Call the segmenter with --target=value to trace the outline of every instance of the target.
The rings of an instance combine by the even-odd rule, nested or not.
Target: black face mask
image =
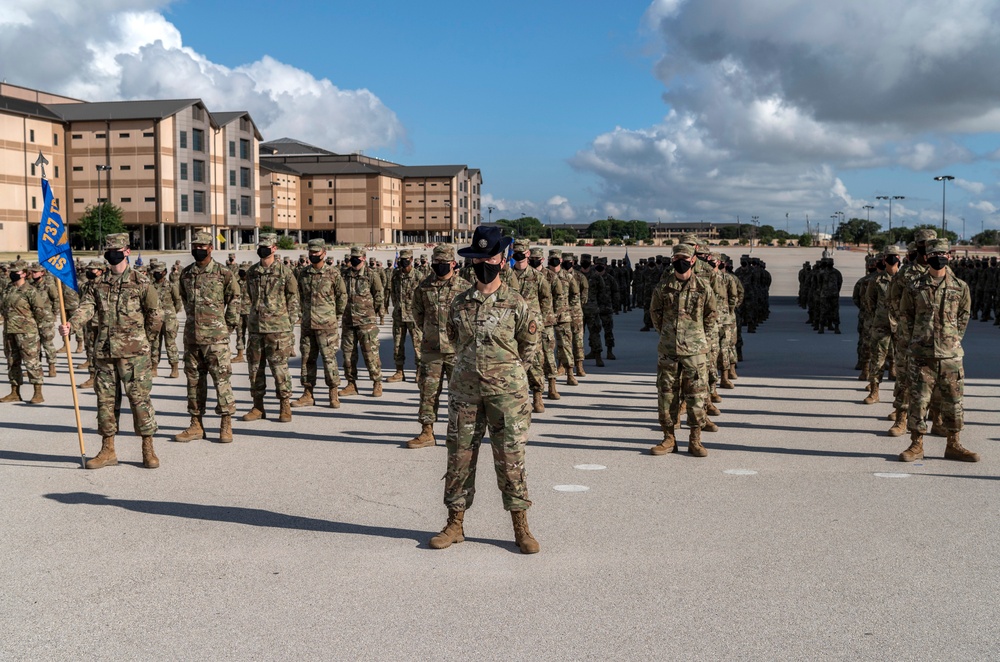
[[[158,271],[153,273],[154,277],[157,281],[161,280],[166,276],[166,272],[164,271]]]
[[[590,267],[592,262],[588,261],[581,261],[580,265],[582,269],[586,269]]]
[[[258,247],[256,252],[258,256],[262,259],[266,259],[272,255],[271,247],[265,246]]]
[[[328,265],[332,265],[333,263],[333,259],[331,258],[327,258],[326,260],[326,264]]]
[[[435,273],[439,278],[443,278],[447,276],[452,270],[452,266],[450,262],[446,262],[442,263],[433,263],[432,268]]]
[[[946,256],[942,255],[932,255],[927,258],[927,262],[930,267],[936,270],[944,269],[948,264],[948,260]]]
[[[885,265],[891,266],[899,264],[899,258],[893,255],[885,257]]]
[[[573,262],[571,261],[565,260],[567,261],[562,261],[561,264],[562,268],[566,270],[572,270],[573,266]]]
[[[512,254],[515,261],[519,262],[524,260],[525,258],[526,260],[527,254],[519,251]]]
[[[886,265],[884,261],[879,261],[881,262],[876,263],[875,268],[876,270],[880,271],[884,271],[886,267]]]
[[[595,270],[600,273],[605,271],[605,265],[601,264],[599,264],[595,266]]]
[[[681,260],[673,261],[672,265],[676,273],[680,274],[684,274],[688,272],[691,268],[692,264],[686,260]]]
[[[359,265],[363,264],[364,260],[360,257],[352,256],[349,260],[352,267],[358,267]]]
[[[240,269],[239,268],[238,273],[241,278],[243,278],[245,277],[247,272],[246,271],[245,269]]]
[[[11,272],[9,275],[10,279],[12,283],[16,283],[20,281],[22,279],[22,275],[18,272]]]
[[[410,266],[412,260],[408,259],[399,259],[398,264],[399,268],[401,269],[405,269]]]
[[[542,263],[542,259],[540,258],[529,258],[528,262],[529,264],[532,268],[536,268],[540,267]]]
[[[553,257],[548,259],[548,266],[553,268],[561,266],[561,261],[558,257]]]
[[[86,276],[88,280],[93,280],[97,278],[98,277],[98,273],[93,271],[86,271]]]
[[[485,262],[473,263],[473,269],[478,281],[486,285],[490,284],[496,279],[500,272],[502,264],[493,264]]]
[[[206,259],[209,255],[208,249],[202,248],[193,248],[191,253],[194,258],[196,262],[200,262]]]
[[[112,251],[106,251],[104,255],[105,260],[111,265],[114,266],[119,264],[126,258],[123,251],[110,250]]]
[[[317,265],[323,261],[323,257],[320,255],[309,255],[309,260],[313,265]]]
[[[918,244],[916,248],[917,248],[917,254],[920,255],[926,255],[926,245],[920,245]]]

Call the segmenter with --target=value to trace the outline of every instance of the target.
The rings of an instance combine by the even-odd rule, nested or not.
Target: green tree
[[[798,241],[799,246],[804,247],[808,247],[812,246],[812,237],[809,233],[804,233],[799,236]]]
[[[875,251],[880,252],[885,249],[888,244],[888,233],[882,233],[873,237],[871,243],[872,247]]]
[[[103,237],[110,234],[126,232],[123,220],[123,210],[109,202],[104,202],[96,206],[88,206],[80,220],[80,232],[87,246],[95,247],[99,250],[103,245]]]
[[[911,229],[906,240],[908,242],[913,241],[913,235],[916,230],[925,229],[934,230],[939,238],[941,238],[941,234],[940,225],[932,224],[923,224],[915,226]],[[958,239],[957,233],[947,229],[945,238],[954,245]]]
[[[1000,242],[1000,232],[991,228],[975,235],[971,239],[972,243],[978,246],[985,246],[998,245]]]
[[[279,249],[286,250],[295,249],[295,242],[294,238],[290,235],[283,235],[278,238],[277,245]]]

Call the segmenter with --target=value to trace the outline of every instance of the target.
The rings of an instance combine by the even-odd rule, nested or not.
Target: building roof
[[[285,137],[278,139],[260,143],[260,156],[264,158],[269,157],[281,157],[297,155],[332,155],[336,153],[303,142],[295,139]]]
[[[200,99],[175,99],[171,100],[153,100],[106,102],[57,104],[47,104],[46,107],[67,122],[81,121],[163,119],[171,116],[195,104],[203,105]]]
[[[339,162],[316,161],[318,162],[297,163],[285,164],[305,175],[327,175],[358,174],[373,175],[380,174],[383,169],[355,161]]]
[[[279,161],[269,160],[261,160],[259,163],[260,169],[268,171],[299,176],[300,174],[298,171],[290,167]]]
[[[0,96],[0,110],[12,113],[51,120],[61,122],[62,119],[42,104],[13,97],[5,96]]]
[[[241,118],[246,118],[250,123],[253,128],[253,132],[257,140],[263,140],[260,133],[248,111],[230,111],[226,112],[210,113],[218,126],[223,127]]]
[[[430,165],[428,166],[402,166],[389,168],[385,168],[385,170],[400,177],[443,177],[447,178],[456,176],[468,168],[466,165]]]

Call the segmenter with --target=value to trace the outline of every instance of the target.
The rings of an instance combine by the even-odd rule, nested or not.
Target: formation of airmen
[[[807,321],[818,333],[822,334],[829,330],[841,335],[840,324],[840,310],[839,305],[840,293],[843,286],[843,274],[834,267],[834,258],[824,256],[814,264],[804,263],[798,274],[799,289],[798,294],[798,305],[809,312]]]

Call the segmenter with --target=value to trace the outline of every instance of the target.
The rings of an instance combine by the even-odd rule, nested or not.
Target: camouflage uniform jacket
[[[889,302],[889,287],[893,277],[884,271],[876,272],[876,277],[867,279],[867,286],[862,303],[862,309],[865,310],[870,319],[870,328],[885,332],[895,332],[897,325],[896,317],[891,313]]]
[[[653,326],[660,334],[658,350],[660,356],[671,357],[704,354],[709,350],[709,336],[717,321],[716,298],[709,282],[692,274],[692,278],[682,281],[675,277],[662,279],[652,295],[650,311]]]
[[[899,306],[904,292],[910,283],[921,276],[927,273],[927,267],[916,262],[903,264],[893,277],[888,289],[889,299],[890,313],[894,319],[899,320]]]
[[[545,325],[545,318],[552,316],[552,297],[551,288],[542,274],[529,266],[522,271],[515,270],[520,286],[517,291],[525,300],[529,308],[535,316],[538,324]]]
[[[522,297],[502,283],[497,291],[489,295],[482,294],[474,286],[458,294],[452,304],[447,329],[449,341],[457,349],[456,360],[449,386],[453,394],[500,395],[525,392],[528,388],[525,366],[529,366],[539,348],[540,339],[537,320]]]
[[[301,324],[302,331],[326,331],[339,330],[344,312],[347,305],[347,289],[339,270],[331,265],[318,268],[311,264],[299,274],[299,287],[302,319]]]
[[[707,279],[716,297],[717,325],[728,322],[729,313],[728,300],[729,293],[727,285],[721,273],[714,271],[707,272]]]
[[[95,355],[99,359],[130,358],[150,353],[148,339],[158,333],[162,325],[162,319],[157,292],[146,276],[128,266],[121,274],[116,274],[109,268],[101,277],[93,282],[93,287],[87,290],[70,322],[72,327],[80,328],[94,317],[98,320]]]
[[[584,310],[589,313],[610,312],[612,303],[610,289],[607,281],[604,276],[596,271],[592,266],[587,274],[583,274],[588,284],[587,290],[588,292],[587,299],[584,303]]]
[[[570,321],[567,296],[564,289],[563,282],[554,271],[544,267],[540,272],[547,281],[551,294],[551,309],[545,318],[544,322],[546,326],[553,326],[558,323]]]
[[[470,283],[456,273],[453,277],[446,279],[439,279],[433,274],[422,281],[413,294],[413,317],[415,323],[422,331],[421,353],[455,354],[456,350],[447,335],[447,326],[451,310],[451,305],[456,296],[472,287]]]
[[[152,285],[156,288],[164,320],[176,318],[177,313],[183,308],[183,302],[180,296],[178,283],[170,282],[169,278],[165,277],[159,281],[152,279]]]
[[[247,274],[247,287],[250,297],[250,307],[248,323],[248,332],[253,333],[288,333],[293,331],[293,320],[299,319],[299,301],[298,286],[291,269],[275,258],[269,268],[258,262],[251,266]]]
[[[239,321],[241,294],[238,281],[238,275],[213,260],[203,267],[194,262],[182,269],[178,290],[186,316],[184,332],[184,345],[209,345],[229,342],[229,329],[237,325]]]
[[[720,316],[726,323],[735,323],[735,316],[737,308],[743,303],[744,295],[744,290],[742,284],[736,276],[730,272],[724,271],[720,275],[725,285],[726,291],[725,301],[726,305],[726,313],[724,319],[720,309]]]
[[[587,275],[578,270],[574,270],[573,275],[577,282],[579,287],[579,297],[581,310],[586,307],[590,297],[590,284]]]
[[[573,312],[579,313],[582,309],[581,292],[579,283],[573,272],[561,268],[557,275],[562,283],[566,298],[566,316],[570,319],[564,320],[560,316],[560,321],[571,321]]]
[[[911,283],[904,292],[900,304],[899,326],[903,338],[909,340],[909,349],[913,357],[938,359],[963,357],[964,353],[961,343],[971,315],[971,297],[968,286],[949,271],[940,279],[935,279],[929,271]]]
[[[395,322],[415,322],[412,310],[414,292],[426,277],[422,272],[413,266],[408,273],[399,268],[394,271],[390,287],[390,295],[393,307],[392,317]]]
[[[46,304],[46,316],[47,324],[51,324],[60,315],[59,300],[59,294],[56,283],[53,279],[49,278],[47,273],[37,281],[28,276],[28,285],[33,287],[42,294]]]
[[[383,310],[384,294],[380,278],[365,264],[358,270],[348,269],[344,278],[347,292],[347,305],[344,317],[344,326],[369,326],[377,323],[376,310]]]
[[[4,320],[4,334],[28,334],[37,335],[39,327],[49,322],[48,301],[38,289],[27,284],[18,287],[11,284],[6,289],[0,301],[0,315]]]

